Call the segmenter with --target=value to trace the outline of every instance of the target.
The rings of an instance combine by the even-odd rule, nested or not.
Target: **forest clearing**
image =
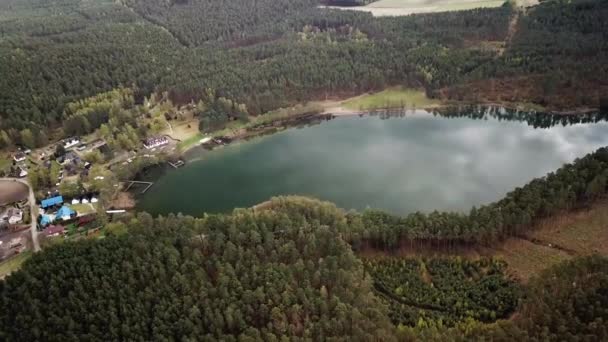
[[[448,250],[440,248],[425,246],[414,246],[404,241],[397,250],[389,253],[366,245],[358,254],[365,258],[398,257],[408,258],[419,257],[431,258],[436,257],[461,257],[468,260],[476,260],[489,257],[506,261],[508,273],[520,281],[526,282],[533,276],[537,276],[542,271],[561,262],[577,257],[597,254],[608,256],[608,201],[604,200],[594,204],[589,208],[561,214],[542,220],[523,237],[509,237],[504,241],[488,247],[478,245],[472,246],[456,246]]]
[[[478,8],[485,8],[498,7],[503,5],[504,1],[498,0],[441,0],[437,1],[429,0],[380,0],[364,6],[350,7],[328,6],[328,8],[346,10],[352,10],[368,12],[377,17],[388,16],[401,16],[420,13],[428,13],[450,11],[468,10]]]

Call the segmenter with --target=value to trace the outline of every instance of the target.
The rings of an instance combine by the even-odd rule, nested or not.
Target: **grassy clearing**
[[[481,257],[494,257],[507,261],[509,273],[524,282],[541,271],[556,264],[574,257],[592,254],[597,254],[608,256],[608,199],[594,204],[590,209],[558,215],[541,221],[525,238],[510,238],[500,245],[489,247],[478,246],[470,248],[462,247],[447,251],[443,251],[423,246],[416,247],[404,242],[399,249],[390,253],[365,245],[358,253],[361,257],[374,258],[386,256],[399,257],[449,257],[458,256],[471,260],[475,260]]]
[[[365,95],[344,101],[342,105],[344,107],[353,110],[366,110],[386,108],[399,108],[403,107],[412,108],[426,108],[436,106],[440,104],[438,100],[429,99],[424,92],[424,91],[412,89],[408,89],[401,87],[393,87],[377,93]]]
[[[467,10],[477,8],[499,7],[503,5],[504,0],[381,0],[372,3],[366,6],[358,7],[331,7],[346,10],[355,10],[369,12],[376,16],[399,16],[408,15],[416,13],[426,13],[452,11]]]
[[[2,279],[11,273],[20,269],[23,263],[33,254],[30,250],[25,252],[21,253],[0,264],[0,279]]]
[[[599,253],[604,255],[608,255],[608,201],[604,201],[596,204],[589,210],[556,216],[556,217],[542,223],[538,230],[531,234],[531,237],[547,243],[565,248],[581,255],[586,255],[594,253]]]
[[[531,276],[552,265],[578,255],[587,255],[597,253],[603,255],[608,255],[608,201],[603,201],[593,205],[589,210],[563,214],[542,221],[529,235],[529,239],[538,239],[540,243],[533,243],[524,239],[510,239],[502,246],[496,249],[496,255],[508,262],[511,270],[521,279],[525,281]],[[569,254],[557,248],[561,248],[570,252]]]
[[[96,212],[95,208],[96,204],[72,204],[68,206],[74,210],[80,215],[88,214]]]
[[[0,171],[7,169],[11,166],[12,162],[10,155],[6,154],[0,154]]]
[[[189,148],[195,145],[202,139],[204,135],[200,132],[197,132],[187,138],[182,140],[182,141],[177,144],[178,149],[181,151],[187,150]]]
[[[523,239],[509,239],[500,247],[495,249],[493,253],[495,257],[502,259],[507,262],[510,272],[517,278],[525,282],[532,276],[537,274],[543,270],[565,260],[572,258],[568,254],[553,248],[538,245]]]
[[[170,136],[175,139],[183,140],[188,139],[200,131],[198,130],[199,124],[199,119],[193,119],[183,122],[176,123],[175,121],[171,122],[172,130],[167,127],[162,133]]]

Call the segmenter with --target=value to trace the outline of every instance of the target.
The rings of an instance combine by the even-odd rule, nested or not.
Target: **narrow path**
[[[520,236],[516,236],[516,238],[524,240],[536,245],[548,248],[550,248],[558,250],[567,254],[570,256],[577,256],[578,254],[577,252],[571,249],[558,245],[554,243],[545,241],[535,238],[530,237],[523,235],[518,235]]]
[[[376,293],[381,295],[390,300],[394,300],[402,304],[412,307],[431,311],[444,312],[450,312],[449,308],[441,307],[436,305],[419,303],[407,300],[401,297],[395,295],[381,285],[374,282],[374,286]]]
[[[32,237],[32,241],[34,250],[36,252],[40,251],[40,247],[38,239],[36,208],[37,210],[35,196],[33,190],[28,181],[23,179],[17,178],[0,178],[0,181],[13,181],[18,182],[27,186],[29,191],[28,200],[30,206],[30,210],[31,220],[30,229]]]
[[[170,35],[170,36],[182,46],[185,47],[189,47],[189,44],[181,39],[179,37],[166,27],[156,20],[150,17],[143,15],[139,13],[133,8],[128,5],[125,1],[119,1],[119,4],[123,6],[139,17],[143,19],[145,21],[159,28]]]
[[[511,18],[509,23],[507,35],[505,39],[505,44],[504,48],[501,49],[498,54],[498,57],[501,57],[507,49],[508,48],[509,48],[514,37],[517,32],[518,28],[519,21],[522,14],[523,10],[518,7],[517,9],[516,7],[514,14]]]

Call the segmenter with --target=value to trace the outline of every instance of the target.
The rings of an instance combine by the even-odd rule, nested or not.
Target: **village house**
[[[18,166],[18,173],[19,171],[18,176],[19,178],[23,178],[27,176],[28,175],[28,171],[24,168],[20,166],[19,168]]]
[[[23,211],[17,208],[9,208],[8,210],[3,213],[1,219],[4,221],[6,221],[11,225],[17,224],[23,221]]]
[[[13,157],[14,161],[18,163],[26,160],[26,154],[22,152],[17,152]]]
[[[76,164],[80,163],[81,160],[79,156],[75,153],[71,151],[68,152],[64,154],[65,155],[60,156],[56,159],[58,163],[62,164],[60,165],[65,165],[71,162],[72,162]]]
[[[147,138],[144,142],[144,147],[147,149],[152,149],[161,146],[168,145],[169,141],[166,137],[162,136],[158,136],[154,137],[151,137]]]
[[[47,236],[55,236],[64,235],[65,233],[65,229],[63,226],[59,225],[51,225],[44,229],[43,233]]]
[[[81,143],[80,142],[79,138],[71,137],[73,138],[68,138],[63,141],[63,145],[65,149],[68,149],[77,145]]]

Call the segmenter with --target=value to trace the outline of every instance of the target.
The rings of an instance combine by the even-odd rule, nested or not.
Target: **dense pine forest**
[[[165,217],[133,212],[111,217],[100,211],[100,234],[77,239],[49,238],[42,252],[33,253],[21,269],[0,280],[0,341],[481,341],[608,341],[608,259],[601,256],[576,257],[538,273],[527,283],[518,282],[500,258],[397,255],[399,250],[422,248],[438,254],[474,247],[491,248],[511,237],[528,234],[544,219],[590,206],[608,195],[608,147],[603,147],[507,193],[502,199],[462,212],[418,212],[402,217],[381,210],[345,211],[330,203],[298,196],[276,197],[255,207],[195,218],[176,214]],[[251,121],[252,127],[274,124],[254,119],[307,101],[337,99],[397,86],[423,89],[428,96],[457,106],[436,108],[432,114],[450,118],[518,120],[538,128],[603,121],[608,116],[608,2],[603,0],[548,0],[527,9],[508,1],[501,7],[395,17],[374,17],[369,13],[328,9],[318,5],[362,6],[373,0],[0,0],[0,147],[40,147],[64,137],[93,133],[107,145],[109,157],[97,151],[84,157],[94,163],[140,148],[144,139],[165,129],[165,124],[182,114],[176,108],[187,108],[204,134],[224,128],[229,121]],[[161,160],[149,155],[144,162],[124,158],[124,168],[104,168],[104,177],[95,177],[99,164],[89,171],[101,189],[100,199],[113,196],[117,180],[132,179],[145,165]],[[28,183],[44,197],[59,177],[59,164],[29,171]],[[502,108],[521,103],[549,111],[586,111],[578,116],[540,114]],[[81,181],[73,192],[83,192]]]
[[[277,199],[275,204],[260,210],[237,210],[229,215],[211,215],[200,219],[178,216],[154,219],[143,213],[125,222],[112,222],[105,239],[69,242],[51,247],[29,259],[23,269],[0,283],[0,339],[8,341],[34,340],[91,341],[124,340],[343,340],[463,341],[470,340],[560,340],[564,338],[601,340],[606,339],[608,260],[600,256],[577,259],[549,270],[521,290],[504,275],[502,263],[491,260],[470,261],[434,259],[372,260],[361,263],[340,236],[350,230],[343,213],[330,204],[309,200]],[[512,320],[504,320],[516,307],[519,313]]]
[[[323,9],[313,0],[268,1],[248,0],[234,3],[216,0],[156,1],[126,0],[122,2],[65,0],[50,5],[42,0],[0,2],[0,127],[11,142],[22,143],[19,131],[27,128],[34,132],[39,146],[56,133],[68,103],[122,86],[137,89],[135,98],[139,101],[153,92],[168,91],[174,104],[197,102],[209,88],[216,95],[242,105],[250,116],[309,100],[358,94],[394,85],[425,88],[431,97],[479,102],[531,102],[555,109],[582,107],[598,108],[606,97],[606,28],[604,17],[608,8],[605,1],[579,0],[567,3],[559,1],[544,2],[522,14],[509,4],[498,8],[395,17],[375,18],[366,13]],[[516,30],[510,31],[510,21],[518,17]]]

